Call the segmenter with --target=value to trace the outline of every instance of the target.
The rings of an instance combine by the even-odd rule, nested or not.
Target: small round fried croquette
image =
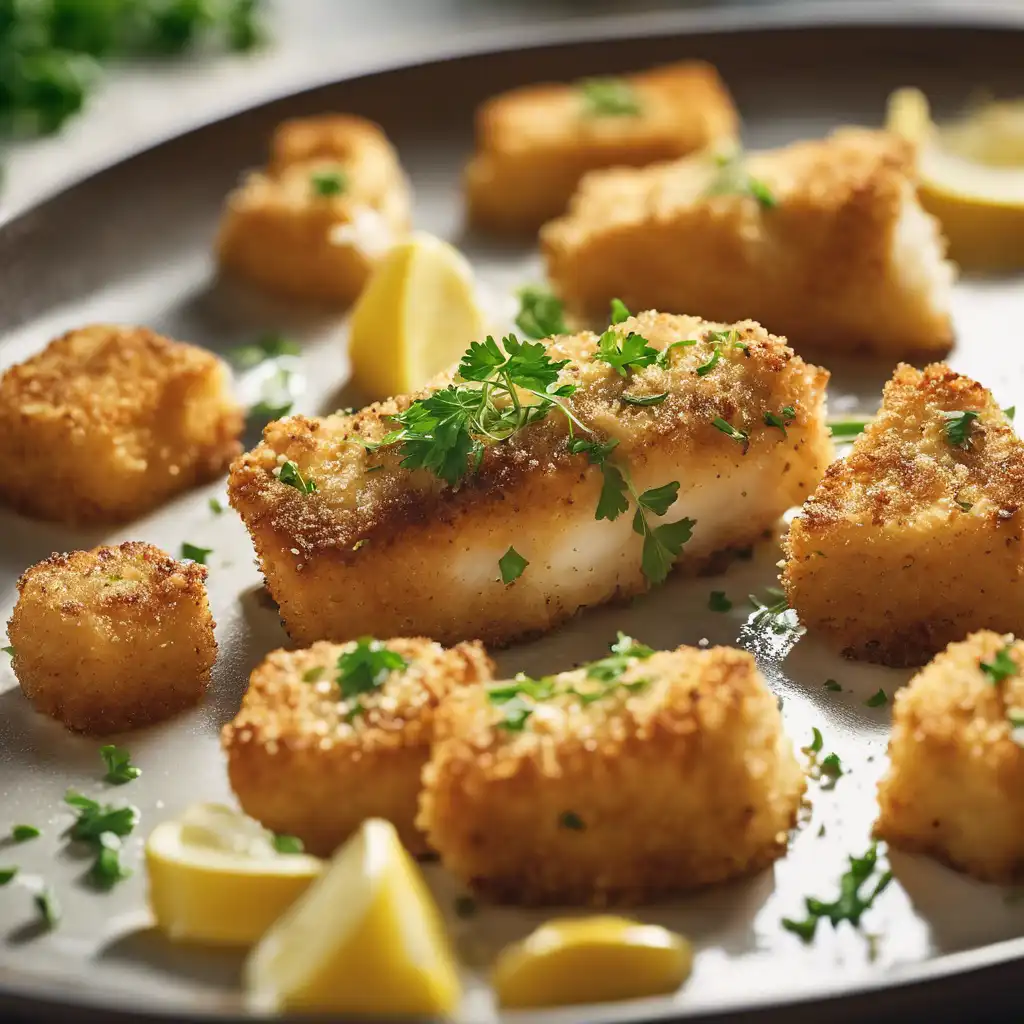
[[[14,648],[13,668],[23,691],[36,710],[59,721],[71,730],[101,735],[153,724],[199,702],[206,689],[216,654],[214,626],[205,588],[206,568],[198,564],[176,561],[152,545],[127,541],[119,546],[54,555],[27,570],[18,581],[19,598],[8,626],[8,637]]]
[[[407,848],[416,855],[429,852],[422,835],[414,826],[422,768],[428,757],[435,711],[448,692],[492,679],[490,660],[479,642],[461,643],[448,650],[426,639],[392,639],[383,644],[366,639],[350,644],[315,643],[309,650],[272,652],[254,671],[239,714],[222,732],[230,783],[244,811],[273,831],[299,837],[308,851],[325,857],[357,830],[365,818],[378,817],[392,821]],[[388,663],[371,660],[382,649],[399,656]],[[340,662],[344,654],[367,656],[360,676],[360,660]]]

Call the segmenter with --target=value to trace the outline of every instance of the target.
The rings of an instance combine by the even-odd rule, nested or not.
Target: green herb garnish
[[[11,838],[13,842],[18,843],[25,842],[38,837],[42,834],[36,826],[20,824],[13,827],[11,831]]]
[[[309,683],[314,683],[320,681],[326,671],[325,666],[315,666],[303,672],[302,681]]]
[[[841,692],[841,686],[835,679],[827,679],[823,684],[825,689],[832,692]]]
[[[575,812],[570,810],[562,813],[559,818],[559,822],[560,826],[566,829],[577,831],[581,831],[585,830],[585,825],[581,817]]]
[[[127,783],[139,777],[141,770],[137,767],[131,764],[131,754],[126,750],[113,745],[105,745],[100,748],[100,753],[107,770],[105,778],[107,782],[118,785]]]
[[[321,171],[313,172],[310,177],[311,188],[315,196],[327,198],[343,194],[348,189],[348,181],[347,176],[341,169],[331,171]]]
[[[577,86],[581,94],[585,115],[593,117],[637,116],[643,113],[639,98],[631,85],[623,79],[605,76],[582,79]]]
[[[62,911],[54,891],[51,886],[44,884],[32,897],[38,912],[47,928],[52,929],[59,923]]]
[[[1015,406],[1011,406],[1002,410],[1004,415],[1012,422],[1015,418]]]
[[[865,430],[872,420],[867,418],[836,418],[828,420],[828,426],[832,437],[847,438],[856,437]]]
[[[708,606],[709,610],[716,612],[727,612],[731,610],[733,606],[732,602],[723,591],[712,591],[709,597]]]
[[[131,876],[132,872],[121,864],[120,857],[122,846],[121,840],[117,834],[108,831],[100,834],[97,840],[96,858],[88,875],[90,883],[98,889],[107,890],[119,882]]]
[[[337,666],[338,673],[337,682],[343,698],[352,698],[375,690],[383,684],[392,672],[405,670],[409,665],[400,654],[391,650],[380,641],[370,637],[363,637],[356,642],[353,648],[339,655]]]
[[[12,657],[14,656],[15,652],[15,646],[4,646],[2,649],[5,653]]]
[[[7,867],[5,868],[0,868],[0,887],[8,884],[17,876],[19,869],[16,867]]]
[[[870,697],[864,702],[866,706],[874,708],[882,706],[888,703],[888,698],[884,690],[880,688],[875,694]]]
[[[800,749],[809,754],[816,755],[823,749],[823,737],[820,731],[817,727],[812,727],[812,741],[806,746]]]
[[[569,330],[564,318],[564,304],[549,290],[543,287],[530,286],[519,289],[518,296],[521,306],[514,322],[522,334],[531,339],[540,340],[554,336],[567,334]]]
[[[507,585],[518,579],[529,564],[528,560],[516,551],[511,545],[498,562],[501,575],[501,582]]]
[[[209,508],[213,514],[218,515],[222,514],[225,511],[224,506],[219,499],[215,497],[211,497],[208,501]]]
[[[291,855],[304,853],[304,843],[298,837],[287,835],[275,834],[273,838],[273,844],[275,849],[278,853]]]
[[[184,542],[181,547],[181,558],[205,565],[207,557],[212,553],[213,549],[203,548],[192,544],[188,542]]]
[[[745,432],[734,427],[721,417],[715,417],[712,422],[714,427],[741,445],[744,455],[749,447],[749,435]]]
[[[764,412],[764,421],[767,426],[777,428],[781,430],[784,437],[787,436],[787,427],[791,425],[796,416],[795,409],[791,406],[783,406],[779,415],[769,411]]]
[[[298,344],[280,333],[267,333],[257,339],[255,343],[236,347],[228,354],[231,361],[240,369],[250,369],[265,361],[279,358],[283,356],[300,356],[302,349]]]
[[[294,403],[292,390],[293,372],[285,368],[279,368],[262,384],[260,400],[248,409],[247,417],[252,424],[263,423],[283,418],[292,410]]]
[[[763,209],[771,209],[778,205],[772,192],[764,182],[751,176],[746,170],[742,155],[738,153],[733,155],[723,155],[716,158],[719,169],[718,173],[703,194],[708,197],[729,194],[753,197]]]
[[[789,607],[785,594],[780,588],[769,587],[765,591],[764,601],[755,595],[749,595],[749,600],[757,611],[751,620],[754,625],[767,624],[775,634],[798,633],[802,631],[794,610]]]
[[[315,493],[318,489],[315,480],[304,478],[297,465],[294,461],[288,460],[281,465],[276,474],[281,483],[288,485],[307,495]]]
[[[820,766],[820,770],[821,774],[834,781],[844,774],[840,758],[836,753],[832,752],[822,759]]]
[[[610,305],[610,323],[613,325],[618,325],[633,316],[627,306],[619,298],[612,298]]]
[[[498,727],[515,732],[522,731],[533,712],[533,704],[524,700],[524,695],[530,698],[532,702],[549,698],[555,692],[551,679],[534,680],[520,673],[511,682],[494,685],[487,688],[489,702],[501,709],[502,717]]]
[[[77,818],[68,833],[73,840],[97,841],[104,832],[109,832],[119,836],[125,836],[131,833],[139,819],[139,810],[133,806],[113,807],[84,796],[72,790],[68,790],[63,801],[76,812]]]
[[[979,666],[982,672],[988,676],[992,685],[996,685],[1019,673],[1019,667],[1017,663],[1011,656],[1012,644],[1007,644],[997,651],[991,662],[982,661]]]
[[[651,347],[643,336],[632,332],[623,337],[621,333],[610,328],[600,336],[597,351],[594,355],[594,359],[608,364],[621,376],[626,377],[629,372],[652,365],[658,360],[659,351]]]
[[[970,448],[971,444],[972,423],[979,418],[979,413],[972,411],[953,411],[940,413],[944,420],[944,429],[947,440],[951,446],[966,450]]]

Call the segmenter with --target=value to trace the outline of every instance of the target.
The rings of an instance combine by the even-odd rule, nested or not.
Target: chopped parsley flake
[[[559,818],[559,822],[560,826],[566,829],[577,831],[581,831],[585,830],[585,825],[582,819],[576,812],[570,810],[562,813]]]
[[[880,688],[875,694],[870,697],[864,702],[866,706],[873,708],[883,706],[888,703],[888,697],[884,690]]]
[[[632,314],[626,305],[618,297],[611,300],[610,322],[613,326],[619,324],[630,318]]]
[[[668,391],[647,396],[633,396],[625,394],[621,396],[622,401],[629,405],[645,407],[652,406],[660,404],[666,400],[668,396]]]
[[[543,287],[529,286],[519,290],[518,295],[520,306],[515,322],[522,334],[531,339],[540,340],[554,336],[568,334],[568,327],[564,318],[564,304],[549,290]]]
[[[303,672],[302,681],[309,683],[314,683],[320,681],[326,670],[323,666],[315,666]]]
[[[971,447],[971,434],[973,422],[978,419],[979,413],[972,411],[953,411],[940,413],[944,420],[944,429],[947,440],[951,446],[966,450]]]
[[[1012,422],[1015,418],[1015,406],[1011,406],[1002,410],[1004,415]]]
[[[139,810],[132,806],[115,807],[100,803],[68,789],[64,802],[76,812],[77,818],[68,833],[73,840],[97,841],[103,833],[109,832],[119,836],[126,836],[132,832],[139,819]]]
[[[106,781],[116,785],[124,784],[139,777],[141,770],[137,767],[131,764],[131,754],[126,750],[113,745],[103,745],[99,751],[107,770],[105,777]]]
[[[762,181],[751,176],[746,170],[742,155],[738,153],[733,155],[724,155],[717,158],[719,169],[718,173],[704,193],[707,197],[730,194],[753,197],[763,209],[771,209],[777,206],[777,201],[768,186]]]
[[[833,692],[841,692],[841,686],[835,679],[827,679],[823,685],[826,690]]]
[[[863,890],[879,868],[877,846],[872,845],[862,857],[849,857],[850,869],[841,877],[839,885],[840,895],[834,902],[826,902],[816,897],[805,897],[805,906],[808,916],[805,920],[782,919],[782,926],[797,935],[805,942],[813,940],[819,920],[827,920],[836,928],[841,921],[847,921],[855,927],[859,926],[861,918],[892,880],[892,873],[888,870],[881,871],[873,886],[864,895]]]
[[[338,196],[344,193],[348,187],[348,177],[342,169],[331,171],[320,171],[312,173],[310,177],[310,183],[314,195],[325,198]]]
[[[1012,676],[1018,675],[1020,670],[1017,663],[1011,655],[1012,644],[1007,644],[997,651],[991,662],[982,661],[979,666],[982,672],[988,676],[992,685],[997,685]]]
[[[370,637],[363,637],[358,640],[352,649],[340,654],[337,664],[338,675],[337,682],[343,698],[354,698],[377,689],[384,683],[392,672],[404,670],[409,665],[401,655],[385,646],[382,642]]]
[[[640,335],[631,332],[624,336],[619,332],[609,329],[600,336],[597,351],[594,355],[594,359],[608,364],[621,376],[626,377],[629,372],[655,364],[660,353],[648,344],[647,339]]]
[[[733,604],[723,591],[712,591],[709,597],[708,606],[709,610],[716,612],[727,612],[732,609]]]
[[[59,923],[62,911],[54,891],[51,886],[44,884],[33,896],[33,901],[42,920],[47,928],[52,929]]]
[[[311,494],[317,492],[317,486],[314,480],[304,478],[297,465],[294,461],[288,460],[281,465],[276,475],[281,483],[293,487],[304,494]]]
[[[206,560],[213,550],[197,546],[187,542],[184,542],[181,547],[181,558],[195,562],[199,564],[206,565]]]
[[[808,754],[818,754],[823,748],[823,737],[820,731],[817,727],[812,727],[812,741],[806,746],[801,749]]]
[[[646,660],[655,654],[654,649],[619,631],[616,642],[609,646],[612,654],[589,664],[586,668],[587,678],[605,683],[617,682],[633,661],[637,659]]]
[[[279,333],[267,333],[259,338],[254,344],[239,346],[232,350],[229,357],[234,365],[240,369],[250,369],[268,360],[277,359],[283,356],[296,356],[301,355],[301,347],[295,342]]]
[[[88,876],[89,880],[94,887],[103,890],[108,890],[121,881],[131,876],[131,871],[123,866],[120,861],[122,845],[121,840],[117,834],[110,832],[104,832],[99,835],[96,846],[96,857]]]
[[[600,77],[585,78],[577,84],[582,98],[584,113],[591,117],[633,117],[642,114],[642,109],[639,98],[631,85],[621,78],[604,76]]]
[[[8,884],[17,876],[19,868],[15,867],[8,867],[6,868],[0,868],[0,887]]]
[[[744,455],[749,447],[749,437],[747,433],[734,427],[721,417],[715,417],[712,422],[713,426],[741,445]]]
[[[840,758],[836,753],[832,752],[822,759],[820,767],[821,774],[834,781],[844,774]]]
[[[211,497],[208,502],[208,506],[213,514],[218,515],[222,514],[225,510],[224,506],[220,500],[215,497]]]
[[[1,649],[10,656],[13,657],[15,653],[15,646],[5,646]]]
[[[780,429],[784,437],[787,436],[787,427],[792,424],[796,416],[795,409],[791,406],[784,406],[779,414],[768,411],[764,412],[764,421],[767,426]]]
[[[38,837],[42,834],[36,826],[22,824],[14,826],[11,831],[11,838],[13,842],[20,843],[28,841]]]
[[[278,853],[290,855],[303,853],[305,848],[302,840],[295,836],[275,834],[273,840],[273,844],[275,849]]]
[[[867,418],[833,418],[828,420],[828,425],[831,435],[838,438],[850,438],[855,437],[862,433],[872,421]]]
[[[757,611],[751,620],[754,625],[768,624],[773,632],[780,635],[791,633],[802,633],[802,628],[797,619],[795,611],[789,607],[784,592],[778,588],[771,587],[765,589],[765,599],[761,600],[755,595],[749,595],[749,600]]]
[[[514,549],[511,545],[498,562],[501,575],[501,582],[507,585],[512,583],[518,579],[530,562]]]

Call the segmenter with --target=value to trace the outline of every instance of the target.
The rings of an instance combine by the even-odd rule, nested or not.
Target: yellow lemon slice
[[[245,983],[255,1009],[271,1011],[285,1009],[361,1015],[420,1015],[453,1013],[461,997],[457,971],[438,910],[415,863],[403,847],[391,823],[371,818],[335,855],[328,869],[279,921],[250,954],[245,970]]]
[[[250,945],[256,942],[323,870],[323,862],[308,855],[279,853],[274,844],[274,836],[256,821],[231,808],[214,804],[199,804],[188,809],[180,818],[159,824],[150,835],[146,847],[149,900],[158,928],[173,940],[232,945]]]
[[[589,918],[556,920],[546,923],[521,942],[504,949],[493,969],[492,982],[500,1005],[510,1008],[530,1008],[631,999],[668,993],[677,989],[690,973],[694,954],[688,940],[659,926],[640,924],[620,917],[598,916]]]
[[[927,98],[917,89],[901,89],[890,96],[886,126],[918,145],[919,193],[922,205],[940,220],[949,241],[950,256],[966,269],[1003,270],[1024,267],[1024,101],[995,102],[980,106],[958,121],[938,126],[931,119]]]
[[[349,352],[354,384],[370,398],[377,399],[418,390],[438,373],[457,363],[472,341],[481,339],[486,332],[486,318],[479,306],[473,272],[464,255],[447,243],[430,235],[418,233],[392,247],[377,266],[353,310],[350,326]]]

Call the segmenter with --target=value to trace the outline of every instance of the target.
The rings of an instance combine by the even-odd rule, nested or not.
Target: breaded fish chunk
[[[261,444],[233,465],[228,495],[249,529],[266,578],[290,635],[300,643],[364,635],[429,635],[446,644],[473,637],[497,645],[554,628],[581,608],[644,591],[647,544],[635,529],[635,502],[624,489],[617,518],[595,518],[607,503],[609,479],[587,454],[571,452],[566,417],[556,410],[501,441],[485,444],[455,487],[427,469],[407,469],[400,446],[366,450],[392,430],[394,417],[414,401],[405,396],[376,404],[352,415],[287,419],[268,425]],[[726,327],[697,319],[646,312],[615,327],[620,342],[636,335],[659,359],[622,375],[598,357],[599,338],[588,332],[544,342],[549,357],[565,364],[556,383],[574,385],[577,391],[561,400],[579,423],[574,436],[613,447],[612,464],[630,475],[637,494],[658,487],[665,503],[646,516],[652,527],[663,523],[689,538],[667,562],[694,571],[720,552],[749,546],[815,487],[834,452],[822,412],[827,373],[795,356],[785,343],[750,321]],[[503,584],[498,564],[511,547],[529,563],[517,580]],[[445,374],[425,396],[453,380]],[[683,518],[696,521],[688,535]]]
[[[1010,636],[983,630],[950,645],[896,694],[889,751],[891,765],[878,790],[880,812],[875,833],[895,847],[932,856],[983,881],[1007,883],[1024,879],[1024,680],[1024,644]]]
[[[381,251],[409,230],[411,198],[407,181],[394,150],[381,129],[371,122],[351,115],[327,115],[284,122],[271,140],[271,161],[265,172],[251,173],[228,197],[216,245],[221,267],[266,290],[295,299],[347,304],[359,295]]]
[[[522,680],[456,692],[440,707],[435,726],[435,744],[425,772],[419,824],[449,871],[482,893],[503,902],[581,904],[640,903],[756,872],[784,854],[806,781],[784,729],[776,700],[748,653],[724,647],[656,652],[622,635],[611,656],[590,666],[538,681]]]
[[[549,277],[560,296],[576,311],[598,311],[616,296],[632,307],[701,311],[703,316],[727,321],[751,316],[788,339],[798,351],[808,346],[830,351],[863,350],[893,357],[946,354],[953,340],[950,306],[954,269],[944,258],[945,245],[937,221],[922,210],[916,195],[914,149],[902,139],[882,132],[845,129],[819,141],[808,141],[721,164],[707,154],[640,170],[620,169],[586,176],[566,216],[545,226],[541,240]]]
[[[206,691],[217,650],[205,585],[207,570],[200,564],[176,561],[154,546],[140,542],[126,542],[118,546],[54,555],[28,569],[18,581],[18,599],[8,626],[8,637],[14,648],[13,669],[23,691],[36,710],[57,720],[73,731],[102,735],[153,724],[197,703]]]
[[[476,112],[476,152],[465,170],[465,188],[472,223],[496,231],[528,234],[564,211],[583,173],[600,167],[638,166],[685,155],[714,144],[730,144],[737,134],[738,119],[729,93],[711,64],[690,60],[618,78],[590,79],[572,84],[542,84],[515,89],[486,101]]]
[[[74,330],[51,342],[42,352],[8,369],[0,379],[0,500],[28,515],[70,523],[110,523],[128,520],[161,504],[169,497],[218,476],[240,451],[245,416],[230,391],[230,372],[224,362],[204,349],[168,339],[142,327],[94,325]]]
[[[1024,446],[987,388],[937,363],[922,371],[901,364],[885,388],[879,415],[855,443],[849,456],[833,464],[792,525],[784,545],[787,556],[782,577],[789,601],[804,624],[851,657],[897,666],[921,665],[948,644],[981,627],[1008,633],[1024,624],[1024,580],[1022,576],[1022,525],[1024,521]]]
[[[479,642],[460,644],[448,650],[426,639],[390,639],[385,644],[365,638],[346,646],[320,642],[303,651],[273,651],[253,672],[239,714],[221,731],[230,783],[243,809],[272,831],[300,837],[308,851],[327,857],[371,816],[391,820],[408,849],[418,855],[429,851],[415,824],[421,772],[428,755],[436,710],[443,698],[455,689],[492,680],[492,664]],[[385,662],[381,650],[396,656]]]

